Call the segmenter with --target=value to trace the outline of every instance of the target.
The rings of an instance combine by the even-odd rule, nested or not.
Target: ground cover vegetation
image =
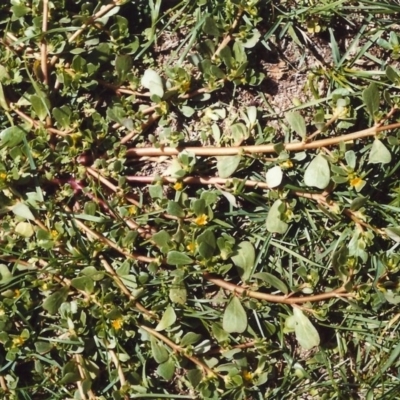
[[[392,399],[400,397],[399,273],[400,209],[399,159],[400,7],[397,1],[293,0],[149,0],[102,1],[94,0],[9,0],[0,3],[0,391],[2,399],[346,399]]]

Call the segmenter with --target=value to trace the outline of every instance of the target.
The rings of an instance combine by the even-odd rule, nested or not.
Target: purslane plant
[[[0,6],[3,33],[0,45],[0,194],[1,214],[0,245],[0,390],[4,398],[47,399],[214,398],[281,398],[379,396],[396,390],[399,347],[397,321],[399,259],[397,249],[400,240],[398,170],[398,86],[400,73],[396,68],[396,35],[386,35],[382,20],[371,19],[376,9],[364,0],[358,8],[351,2],[300,5],[240,0],[184,2],[141,1],[81,2],[35,0],[29,4],[15,1]],[[266,74],[261,62],[265,49],[279,48],[279,39],[288,38],[302,52],[308,51],[321,23],[339,23],[328,29],[333,62],[317,65],[308,77],[309,98],[302,103],[293,98],[293,107],[272,121],[262,102],[249,104],[240,92],[262,100]],[[350,22],[358,29],[350,49],[341,54],[339,27]],[[362,71],[352,68],[362,59],[375,62],[376,69]],[[399,7],[384,3],[378,11],[390,17]],[[378,61],[376,54],[388,56],[388,66]],[[356,18],[361,13],[370,13],[365,23]]]

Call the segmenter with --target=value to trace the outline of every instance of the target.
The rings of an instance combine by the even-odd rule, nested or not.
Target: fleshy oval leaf
[[[267,185],[271,188],[274,188],[280,185],[282,181],[283,177],[283,172],[280,166],[275,166],[267,171],[266,176],[266,181]]]
[[[330,179],[330,170],[328,161],[320,153],[311,161],[307,168],[305,172],[304,179],[305,185],[312,187],[316,187],[320,189],[324,189],[328,186]]]
[[[295,326],[294,326],[296,338],[300,345],[302,347],[306,350],[309,350],[319,345],[320,343],[320,337],[318,332],[307,316],[297,307],[294,307],[293,311],[295,319]]]
[[[390,152],[382,142],[381,140],[377,139],[375,139],[372,145],[369,156],[369,163],[376,164],[380,163],[382,164],[386,164],[391,162],[392,157]]]
[[[247,316],[245,311],[238,297],[234,296],[227,306],[224,312],[223,321],[223,328],[226,332],[231,333],[242,333],[246,330],[247,326]]]

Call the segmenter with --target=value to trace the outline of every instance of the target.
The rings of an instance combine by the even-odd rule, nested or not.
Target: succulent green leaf
[[[295,325],[294,327],[296,338],[300,345],[302,347],[306,350],[309,350],[319,345],[320,341],[319,333],[309,319],[298,307],[294,307],[293,311],[295,320],[294,321]]]
[[[12,275],[9,270],[7,266],[4,264],[0,264],[0,284],[4,284],[11,280],[12,279]]]
[[[205,259],[211,259],[214,253],[216,246],[216,239],[214,233],[210,230],[205,230],[202,234],[197,237],[196,241],[198,245],[198,250],[200,255]]]
[[[194,262],[193,261],[190,257],[185,254],[178,251],[173,250],[168,253],[167,258],[167,264],[172,265],[184,265],[191,264]]]
[[[30,99],[31,101],[32,107],[34,111],[40,120],[42,121],[46,118],[47,114],[48,107],[46,107],[45,103],[45,99],[42,98],[37,95],[32,95]]]
[[[152,355],[155,360],[158,364],[161,364],[167,361],[169,357],[169,354],[167,350],[162,343],[161,345],[154,336],[150,336],[151,347]]]
[[[250,278],[252,270],[253,270],[255,262],[255,250],[251,242],[245,241],[240,243],[235,250],[233,255],[231,258],[233,262],[237,268],[242,281],[246,281]]]
[[[376,164],[378,163],[382,164],[386,164],[391,162],[392,157],[390,152],[385,146],[380,139],[375,139],[372,145],[369,156],[369,163]]]
[[[218,37],[220,36],[220,32],[219,29],[214,20],[211,16],[207,16],[205,19],[203,26],[203,31],[208,35],[215,36],[213,37]]]
[[[241,159],[241,155],[236,155],[232,156],[223,156],[217,157],[217,167],[218,173],[221,178],[227,178],[229,177],[235,172],[239,165]]]
[[[390,227],[384,228],[385,233],[393,240],[398,243],[400,243],[400,226],[396,226],[394,227]]]
[[[19,202],[21,203],[17,203],[12,209],[12,211],[16,216],[24,218],[30,220],[34,220],[35,218],[34,216],[27,205],[23,203]]]
[[[155,71],[151,69],[147,69],[144,74],[141,81],[141,84],[150,91],[151,95],[156,95],[162,98],[164,94],[164,88],[162,79],[159,74]]]
[[[228,304],[224,312],[223,319],[223,328],[226,332],[231,333],[242,333],[246,330],[247,326],[247,316],[245,311],[238,297],[234,296]]]
[[[179,218],[183,218],[185,215],[185,213],[182,207],[177,202],[173,201],[168,201],[167,209],[167,213],[177,217]]]
[[[320,189],[324,189],[328,186],[330,179],[330,171],[329,164],[325,157],[320,154],[318,154],[310,163],[307,168],[305,172],[304,179],[305,184],[310,187],[316,187]]]
[[[164,247],[168,246],[169,241],[170,243],[171,238],[169,234],[169,233],[164,230],[160,230],[159,232],[155,233],[152,237],[153,242],[158,246],[161,248]]]
[[[25,132],[21,127],[17,126],[12,126],[8,128],[7,128],[0,133],[0,146],[5,146],[9,148],[11,148],[21,143],[23,140],[25,136]]]
[[[289,225],[284,221],[282,219],[282,207],[284,210],[285,206],[281,200],[276,200],[270,209],[268,213],[266,222],[267,230],[272,233],[276,233],[283,234],[287,231]]]
[[[400,77],[399,72],[390,66],[387,66],[386,70],[385,71],[386,75],[391,82],[397,84],[398,84],[400,80]]]
[[[355,169],[356,165],[356,156],[354,151],[352,150],[350,150],[345,153],[345,158],[348,165],[350,167],[353,169]]]
[[[287,121],[291,127],[300,137],[304,139],[306,136],[306,126],[305,121],[301,114],[295,111],[291,112],[288,112],[284,115]]]
[[[379,106],[380,100],[379,91],[377,87],[376,83],[372,82],[369,86],[369,87],[364,90],[362,94],[363,100],[368,112],[373,119],[375,115],[379,110]]]
[[[247,48],[253,48],[258,43],[260,36],[261,38],[261,34],[257,29],[253,29],[251,32],[250,36],[246,37],[246,39],[241,41],[244,47]]]
[[[175,371],[175,362],[171,359],[169,358],[168,360],[158,365],[157,372],[159,376],[160,376],[167,381],[169,381],[173,378]]]
[[[124,81],[126,79],[126,75],[131,71],[133,65],[131,56],[127,55],[118,55],[115,60],[115,64],[118,80],[120,83]]]
[[[169,296],[170,300],[174,303],[183,305],[186,304],[187,298],[187,290],[182,277],[180,277],[176,276],[173,280],[169,291]]]
[[[0,107],[7,111],[9,111],[10,108],[6,99],[4,92],[3,86],[1,82],[0,83]],[[1,80],[1,75],[0,78]],[[1,65],[0,67],[1,69]]]
[[[230,129],[235,145],[240,145],[243,140],[248,136],[248,130],[245,125],[241,122],[239,122],[231,125]]]
[[[165,311],[159,323],[158,324],[155,329],[156,331],[160,331],[164,330],[174,324],[176,320],[176,315],[174,309],[170,306],[168,306]]]
[[[52,113],[57,123],[57,126],[62,129],[68,128],[70,124],[71,111],[69,107],[65,105],[61,106],[63,107],[57,108],[53,108]]]
[[[183,346],[186,346],[191,345],[197,342],[199,342],[203,335],[192,332],[188,332],[183,336],[181,342],[179,343]]]
[[[53,344],[49,342],[39,341],[35,343],[35,348],[38,353],[42,355],[47,353],[52,350],[53,346]]]
[[[79,290],[83,291],[89,294],[93,293],[94,287],[94,283],[93,279],[87,276],[83,276],[81,277],[77,277],[72,279],[71,281],[71,285],[75,288]]]
[[[43,308],[51,314],[56,314],[60,307],[63,302],[66,301],[68,295],[69,289],[68,287],[64,287],[60,289],[51,294],[50,296],[46,298],[43,304]]]
[[[280,185],[282,181],[283,177],[283,172],[280,166],[277,165],[272,168],[269,169],[266,174],[266,181],[267,185],[271,188],[274,188]]]
[[[32,226],[30,223],[26,222],[18,222],[15,228],[15,232],[20,235],[24,237],[30,237],[34,235],[34,231]]]
[[[265,272],[260,272],[253,275],[254,278],[260,279],[267,283],[273,287],[279,290],[284,294],[288,294],[288,289],[285,283],[281,280],[275,276],[269,273]]]

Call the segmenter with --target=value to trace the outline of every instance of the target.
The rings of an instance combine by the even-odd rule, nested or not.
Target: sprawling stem
[[[243,146],[223,147],[191,147],[173,148],[169,147],[159,148],[132,148],[127,150],[127,157],[159,156],[166,155],[169,156],[177,155],[183,150],[193,153],[197,156],[220,156],[235,155],[244,153],[251,154],[272,153],[276,152],[275,148],[275,144],[268,144],[264,145]],[[342,142],[352,141],[370,136],[374,136],[380,132],[388,130],[392,130],[400,128],[400,123],[391,124],[379,127],[373,127],[363,130],[339,136],[319,140],[307,143],[301,142],[293,142],[284,144],[285,151],[292,151],[296,152],[306,150],[315,149],[328,146],[336,145]]]
[[[291,297],[279,295],[274,295],[251,290],[226,281],[213,275],[208,273],[204,273],[204,278],[208,281],[222,288],[241,295],[274,303],[289,304],[300,304],[308,302],[317,302],[333,298],[351,297],[355,296],[351,293],[347,293],[343,287],[329,292],[303,297]]]

